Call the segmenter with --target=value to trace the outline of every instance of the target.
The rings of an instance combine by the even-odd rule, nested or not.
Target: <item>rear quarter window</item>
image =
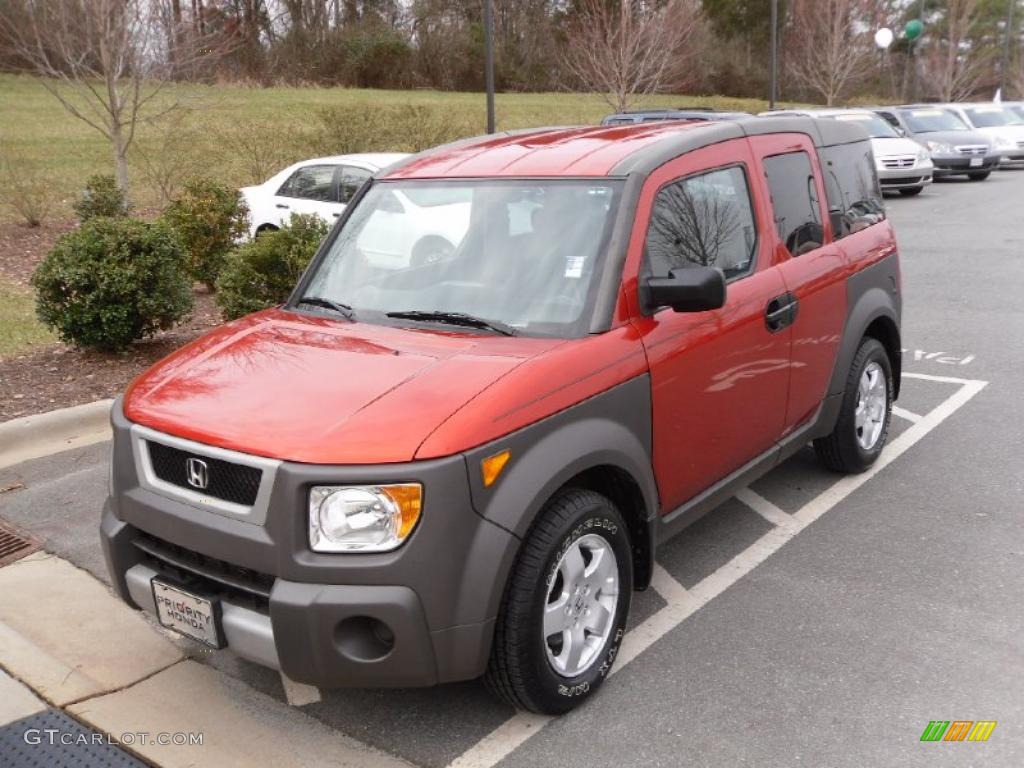
[[[869,142],[854,143],[821,148],[819,153],[826,184],[826,195],[835,238],[839,239],[877,223],[885,219],[885,209]]]

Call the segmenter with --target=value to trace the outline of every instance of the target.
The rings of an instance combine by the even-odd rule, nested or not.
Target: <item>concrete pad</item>
[[[5,725],[41,712],[48,708],[46,704],[38,698],[24,685],[0,669],[0,726]]]
[[[176,647],[153,629],[141,615],[117,599],[97,580],[58,557],[44,553],[37,553],[0,569],[0,663],[51,703],[61,706],[88,696],[94,696],[124,687],[167,667],[183,657]]]
[[[243,683],[212,668],[187,660],[127,689],[72,705],[67,710],[96,729],[109,733],[202,733],[202,744],[157,745],[152,739],[131,745],[134,752],[162,768],[190,768],[194,766],[216,766],[220,768],[248,768],[254,765],[270,765],[276,768],[315,766],[345,768],[407,768],[410,764],[347,737],[299,711],[254,690]]]
[[[18,418],[0,423],[0,468],[12,466],[28,460],[110,439],[111,432],[109,421],[112,398],[86,404]]]

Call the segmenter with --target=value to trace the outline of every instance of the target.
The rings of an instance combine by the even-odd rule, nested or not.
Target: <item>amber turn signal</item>
[[[380,490],[392,500],[400,510],[401,518],[397,537],[400,541],[404,540],[415,526],[421,514],[422,500],[422,486],[418,484],[381,485]]]
[[[503,470],[509,460],[511,455],[509,450],[505,450],[481,460],[481,468],[483,483],[485,487],[491,486],[497,479]]]

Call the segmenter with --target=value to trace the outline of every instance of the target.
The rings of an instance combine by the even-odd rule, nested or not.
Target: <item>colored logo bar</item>
[[[929,721],[919,741],[987,741],[998,721]]]

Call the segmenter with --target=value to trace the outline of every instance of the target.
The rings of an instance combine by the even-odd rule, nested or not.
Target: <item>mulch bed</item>
[[[0,421],[111,397],[123,392],[129,382],[153,363],[222,321],[212,295],[197,290],[192,315],[173,329],[160,333],[148,340],[137,342],[123,355],[79,350],[62,343],[32,349],[24,354],[0,360]],[[31,229],[15,224],[0,224],[0,280],[28,288],[31,274],[58,236],[74,227],[74,222],[58,222]]]

